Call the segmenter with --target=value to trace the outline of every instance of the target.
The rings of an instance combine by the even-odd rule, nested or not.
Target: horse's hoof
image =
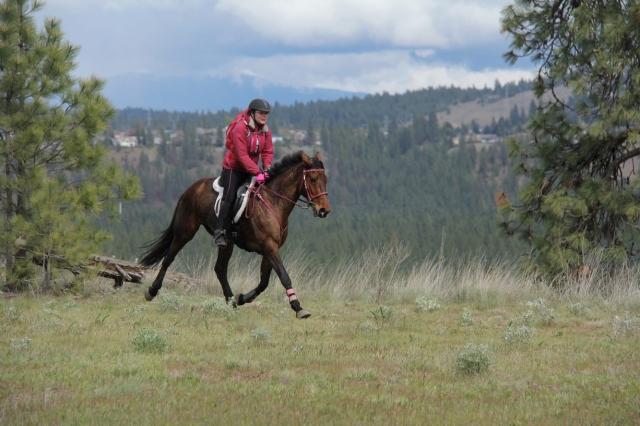
[[[234,303],[234,308],[237,308],[237,306],[240,306],[244,304],[244,302],[242,299],[243,294],[238,294],[234,296],[234,299],[232,299]]]
[[[150,295],[149,290],[147,289],[144,294],[145,300],[148,301],[152,301],[154,297]]]
[[[296,313],[296,317],[299,319],[306,319],[310,317],[311,315],[309,312],[303,309]]]
[[[238,305],[237,299],[238,301],[238,296],[237,296],[227,299],[227,305],[234,309],[235,309],[239,306]]]

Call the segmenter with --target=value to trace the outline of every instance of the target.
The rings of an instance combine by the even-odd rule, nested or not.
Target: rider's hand
[[[268,174],[264,173],[258,173],[260,174],[256,175],[256,182],[261,185],[264,184],[265,180],[268,176]]]

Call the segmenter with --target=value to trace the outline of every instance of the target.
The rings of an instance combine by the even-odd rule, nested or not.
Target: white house
[[[115,146],[128,147],[136,147],[137,145],[137,139],[135,135],[131,135],[123,133],[117,133],[116,135],[115,133],[114,144]]]

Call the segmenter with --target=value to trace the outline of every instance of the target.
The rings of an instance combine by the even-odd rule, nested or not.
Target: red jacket
[[[256,175],[261,172],[257,162],[262,158],[262,165],[265,171],[271,166],[273,155],[273,148],[272,135],[269,128],[266,124],[259,129],[247,110],[243,110],[242,118],[232,130],[231,137],[231,148],[226,151],[223,163],[223,168],[236,170],[249,173]]]

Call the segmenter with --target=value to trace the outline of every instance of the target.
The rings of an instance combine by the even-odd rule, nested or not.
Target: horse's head
[[[326,186],[328,179],[325,172],[321,154],[318,152],[315,158],[309,158],[302,152],[302,159],[305,165],[302,183],[304,189],[301,188],[301,194],[307,197],[309,204],[313,209],[314,216],[322,218],[326,217],[331,211]]]

